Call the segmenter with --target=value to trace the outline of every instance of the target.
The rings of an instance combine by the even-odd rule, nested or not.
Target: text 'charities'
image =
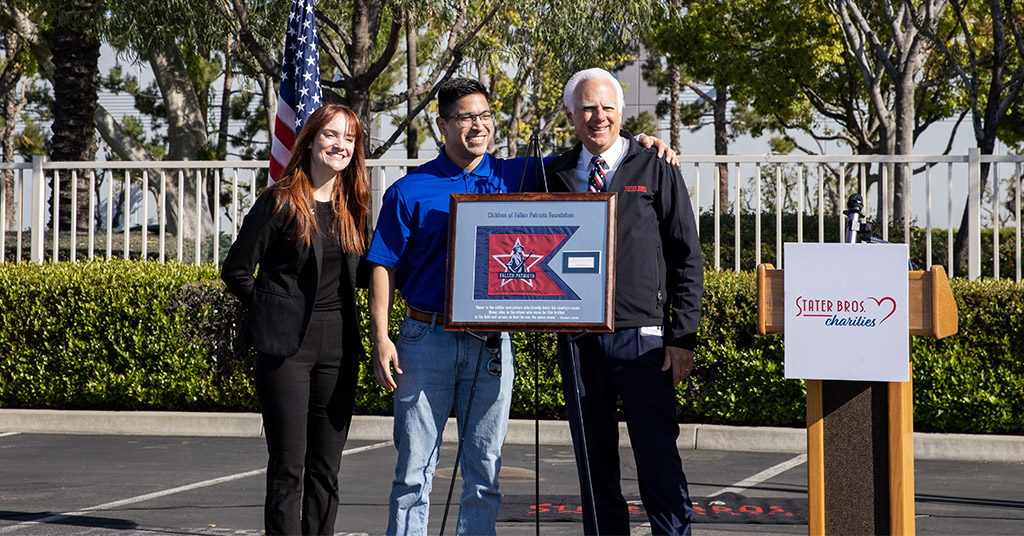
[[[817,317],[824,318],[824,325],[831,327],[857,327],[872,328],[878,326],[891,316],[896,311],[896,302],[892,297],[852,299],[808,298],[801,296],[796,299],[797,317]]]

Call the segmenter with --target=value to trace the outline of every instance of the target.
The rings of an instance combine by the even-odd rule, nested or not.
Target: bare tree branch
[[[323,49],[327,51],[328,55],[341,72],[342,79],[348,79],[352,76],[348,66],[342,56],[339,48],[328,32],[320,32],[319,37],[320,44]],[[330,86],[333,87],[343,87],[341,84]]]
[[[5,3],[7,14],[12,30],[28,43],[30,50],[38,65],[40,74],[46,79],[52,82],[55,69],[49,44],[41,34],[37,25],[30,19],[28,14],[21,11],[15,6]]]
[[[368,85],[379,76],[391,61],[397,49],[402,27],[401,21],[397,16],[393,21],[391,27],[386,48],[380,56],[359,78],[357,83]]]
[[[252,31],[247,8],[243,0],[231,0],[230,6],[227,0],[216,1],[210,0],[211,4],[216,8],[227,21],[231,22],[233,26],[237,26],[236,37],[249,54],[254,58],[263,71],[279,79],[281,74],[281,66],[279,62],[275,61],[256,39]]]
[[[352,45],[352,39],[350,35],[327,15],[318,9],[314,11],[317,19],[325,24],[339,36],[346,47]]]
[[[405,117],[402,121],[395,129],[391,136],[371,153],[371,158],[379,158],[396,142],[398,138],[415,118],[426,106],[433,98],[436,93],[439,83],[451,77],[461,62],[461,53],[454,58],[454,60],[439,82],[433,86],[429,93],[422,98],[416,108]],[[432,134],[433,136],[433,129],[431,129]]]

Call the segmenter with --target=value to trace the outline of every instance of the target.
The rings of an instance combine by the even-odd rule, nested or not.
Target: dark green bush
[[[0,264],[0,404],[5,406],[89,409],[252,409],[254,405],[238,395],[238,386],[247,384],[246,371],[235,363],[211,362],[210,357],[219,355],[207,344],[218,338],[204,330],[234,304],[211,302],[196,303],[186,309],[173,304],[185,300],[190,289],[217,275],[213,269],[178,265],[115,261],[109,262],[46,264]]]
[[[772,426],[801,426],[805,416],[805,390],[803,382],[783,379],[783,345],[781,335],[763,337],[756,334],[756,300],[755,277],[751,272],[722,272],[706,271],[702,315],[699,330],[699,343],[696,352],[694,373],[682,384],[683,421]]]
[[[239,341],[245,315],[239,303],[227,293],[214,268],[126,261],[47,264],[0,264],[0,407],[84,409],[255,411],[256,399],[251,380],[253,352]],[[960,310],[960,333],[940,341],[915,336],[913,340],[915,417],[917,429],[926,431],[1024,434],[1024,326],[1024,286],[985,279],[973,282],[956,279],[952,285]],[[755,335],[756,302],[753,273],[707,272],[695,372],[679,387],[681,422],[776,426],[804,425],[805,382],[783,379],[783,337]],[[513,335],[518,350],[512,416],[531,417],[534,411],[534,388],[539,387],[541,417],[565,418],[553,334],[518,333]],[[362,363],[356,409],[361,414],[390,414],[392,398],[377,385],[369,358]],[[358,295],[366,354],[371,355],[365,292]],[[390,321],[395,335],[404,307],[399,300]]]
[[[915,415],[919,430],[951,432],[978,432],[1012,434],[1024,434],[1024,286],[1010,282],[985,279],[971,282],[956,278],[951,282],[959,313],[959,334],[939,340],[922,337],[913,338]]]

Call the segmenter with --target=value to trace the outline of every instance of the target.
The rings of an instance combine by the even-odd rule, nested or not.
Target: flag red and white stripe
[[[282,63],[282,75],[271,149],[270,168],[271,181],[276,181],[287,162],[295,139],[311,113],[321,105],[322,99],[320,81],[318,51],[318,37],[312,0],[294,0],[288,21],[285,48]]]

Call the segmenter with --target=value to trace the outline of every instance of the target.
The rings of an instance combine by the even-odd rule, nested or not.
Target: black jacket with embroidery
[[[703,288],[703,270],[701,253],[691,201],[679,169],[657,157],[656,151],[643,149],[628,132],[622,130],[619,135],[627,140],[626,154],[613,176],[610,191],[618,194],[615,263],[615,329],[665,325],[665,344],[692,350],[695,346]],[[575,170],[582,148],[578,143],[572,150],[556,157],[547,164],[548,186],[551,192],[578,192]]]

